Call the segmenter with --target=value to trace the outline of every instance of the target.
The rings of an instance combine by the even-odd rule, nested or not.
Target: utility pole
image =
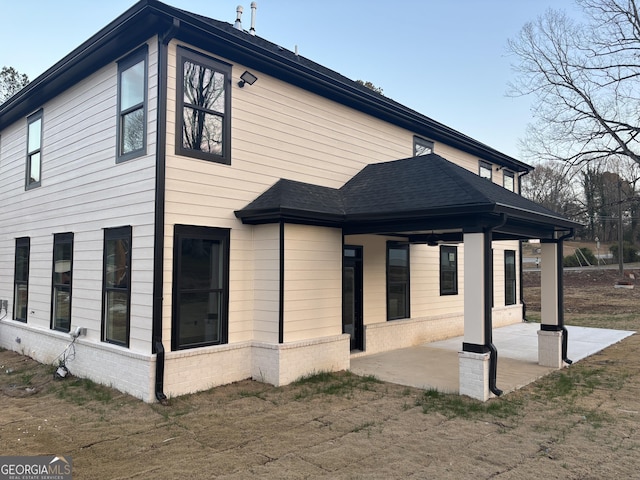
[[[619,176],[618,181],[618,247],[619,273],[620,279],[624,279],[623,244],[622,206],[621,191],[622,182]]]

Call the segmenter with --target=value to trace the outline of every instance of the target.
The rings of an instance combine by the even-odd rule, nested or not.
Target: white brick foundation
[[[562,331],[550,331],[538,330],[538,363],[542,366],[556,368],[560,368],[563,366],[562,355]]]
[[[461,395],[465,395],[483,401],[490,399],[489,380],[489,371],[490,353],[476,353],[461,351],[459,354],[459,390]]]
[[[336,371],[347,370],[350,365],[350,335],[343,334],[324,338],[279,344],[253,343],[253,356],[251,377],[256,380],[279,386],[288,384],[303,376],[324,371]]]

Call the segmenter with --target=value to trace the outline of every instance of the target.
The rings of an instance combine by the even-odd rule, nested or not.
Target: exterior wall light
[[[246,84],[252,85],[256,82],[258,78],[253,74],[248,71],[246,71],[241,75],[239,83],[238,81],[238,86],[242,88]]]

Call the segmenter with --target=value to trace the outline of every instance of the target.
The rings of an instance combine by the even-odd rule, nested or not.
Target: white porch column
[[[486,346],[485,316],[486,312],[486,284],[485,275],[487,266],[486,262],[485,249],[492,246],[484,244],[488,241],[486,233],[464,233],[464,336],[463,351],[459,352],[459,386],[460,394],[485,401],[490,397],[489,380],[490,353]]]
[[[562,271],[560,268],[562,260],[557,243],[553,241],[548,243],[541,243],[541,328],[538,332],[538,361],[540,365],[555,368],[562,368],[562,337],[563,333],[560,323],[560,276]]]

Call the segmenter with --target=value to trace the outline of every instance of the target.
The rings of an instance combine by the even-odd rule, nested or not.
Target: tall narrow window
[[[517,294],[516,289],[516,272],[515,251],[511,250],[505,250],[505,305],[512,305],[516,304],[516,298]]]
[[[28,288],[29,280],[30,239],[30,238],[20,238],[16,239],[14,275],[14,293],[13,318],[23,322],[27,321]]]
[[[146,115],[147,93],[147,46],[118,63],[118,126],[117,141],[118,145],[117,162],[124,161],[144,154],[146,145]]]
[[[429,140],[424,139],[420,137],[414,136],[414,156],[427,155],[434,152],[434,142]]]
[[[41,185],[42,155],[42,137],[43,111],[41,110],[28,118],[27,145],[26,176],[26,189],[37,187]]]
[[[104,237],[103,282],[103,300],[102,341],[124,346],[128,346],[129,340],[131,265],[131,252],[132,230],[130,226],[105,230]]]
[[[387,242],[387,316],[388,320],[406,318],[410,318],[410,293],[409,260],[409,245],[392,242]]]
[[[178,154],[226,164],[230,164],[230,88],[231,67],[227,65],[181,47],[178,51],[178,103],[176,125],[176,153]]]
[[[442,245],[440,248],[440,295],[454,295],[458,294],[458,288],[457,247]]]
[[[513,172],[508,170],[504,170],[503,177],[503,184],[504,188],[510,191],[515,191],[514,188],[514,174]]]
[[[228,282],[229,260],[229,229],[176,225],[174,232],[174,262],[173,321],[172,346],[173,350],[228,343],[228,304],[229,286]]]
[[[65,332],[69,332],[71,323],[71,306],[72,284],[73,258],[73,233],[54,234],[53,265],[52,288],[52,317],[51,328]]]

